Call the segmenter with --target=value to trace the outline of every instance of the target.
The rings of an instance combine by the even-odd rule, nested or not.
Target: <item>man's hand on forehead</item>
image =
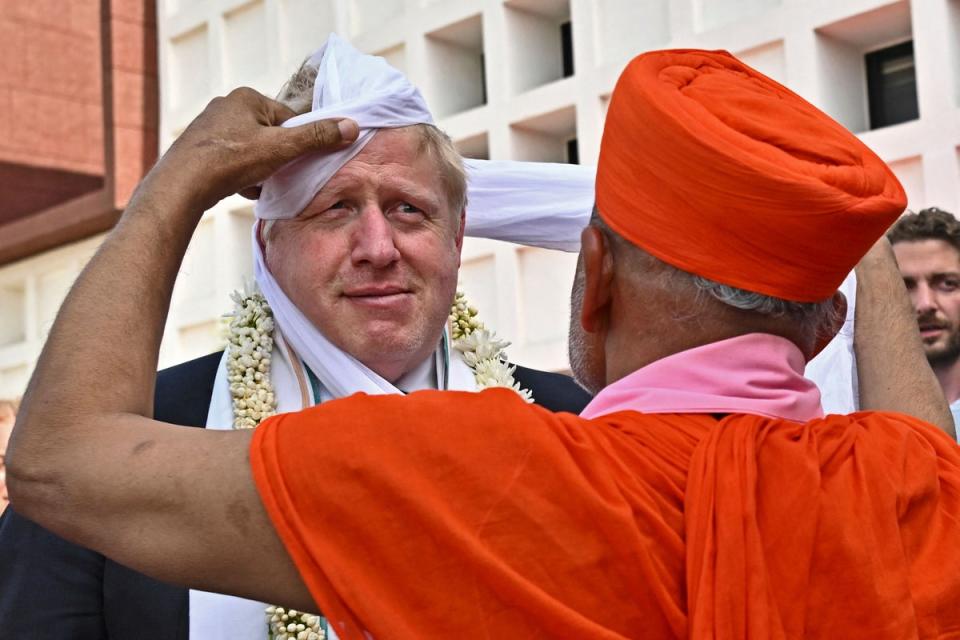
[[[151,173],[163,178],[179,188],[189,187],[197,205],[205,209],[233,193],[255,194],[256,186],[285,164],[310,151],[330,151],[352,143],[358,136],[358,126],[351,120],[320,120],[297,127],[285,128],[278,126],[296,114],[287,107],[248,88],[238,88],[226,96],[215,98],[172,145]]]

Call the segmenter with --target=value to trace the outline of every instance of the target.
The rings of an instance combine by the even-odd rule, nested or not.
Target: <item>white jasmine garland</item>
[[[254,289],[241,292],[234,292],[231,297],[235,304],[233,312],[229,317],[227,370],[233,404],[235,429],[254,428],[264,419],[276,413],[277,403],[270,377],[274,323],[271,311],[263,295]]]
[[[458,290],[451,308],[450,319],[452,346],[463,354],[465,362],[473,371],[478,388],[504,387],[514,390],[527,402],[533,402],[531,390],[521,388],[513,375],[517,367],[509,365],[505,350],[511,342],[498,339],[493,331],[487,330],[477,318],[478,311],[468,304],[464,294]]]
[[[270,376],[274,325],[273,315],[265,298],[254,285],[231,295],[234,305],[233,313],[229,314],[227,369],[234,414],[233,429],[255,428],[260,422],[276,413],[278,403]],[[478,311],[468,304],[463,292],[457,291],[449,318],[453,347],[462,353],[465,362],[473,371],[478,389],[501,387],[512,389],[528,402],[533,402],[531,391],[521,388],[513,375],[515,367],[508,364],[505,348],[511,343],[499,339],[477,319]],[[265,609],[269,640],[323,640],[325,636],[319,615],[289,610],[272,605]]]
[[[270,606],[265,609],[268,622],[270,640],[324,640],[325,633],[321,626],[321,617],[316,615],[300,612],[296,610],[286,610],[282,607]]]

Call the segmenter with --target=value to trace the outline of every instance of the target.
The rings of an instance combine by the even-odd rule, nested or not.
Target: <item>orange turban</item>
[[[654,256],[678,268],[721,283],[793,301],[812,302],[829,298],[862,256],[904,209],[907,200],[901,185],[883,161],[846,129],[796,94],[722,51],[675,50],[646,53],[633,59],[622,74],[613,93],[602,140],[597,179],[597,205],[601,216],[614,231]]]

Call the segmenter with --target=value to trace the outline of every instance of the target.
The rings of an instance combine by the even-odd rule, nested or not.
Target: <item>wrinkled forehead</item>
[[[353,158],[340,168],[316,194],[313,201],[322,195],[341,191],[372,182],[381,187],[399,189],[430,200],[429,204],[438,207],[443,205],[445,197],[440,160],[429,152],[429,146],[424,143],[422,135],[413,126],[393,129],[383,129],[378,131],[367,145]]]
[[[405,174],[413,174],[423,154],[418,134],[408,128],[403,129],[385,129],[378,131],[362,150],[335,173],[321,190],[342,180],[344,176],[350,176],[360,169],[382,169],[383,173],[390,171]]]
[[[905,275],[916,277],[924,277],[928,275],[948,273],[960,273],[960,252],[952,245],[943,239],[932,238],[928,239],[899,241],[893,244],[893,248],[900,271]]]

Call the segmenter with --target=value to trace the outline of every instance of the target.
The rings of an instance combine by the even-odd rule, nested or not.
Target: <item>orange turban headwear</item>
[[[632,243],[673,266],[724,284],[793,301],[812,302],[829,298],[866,251],[906,207],[906,197],[901,185],[885,163],[846,129],[799,96],[723,51],[674,50],[645,53],[632,60],[620,77],[612,97],[601,144],[596,197],[600,215],[611,228]]]

